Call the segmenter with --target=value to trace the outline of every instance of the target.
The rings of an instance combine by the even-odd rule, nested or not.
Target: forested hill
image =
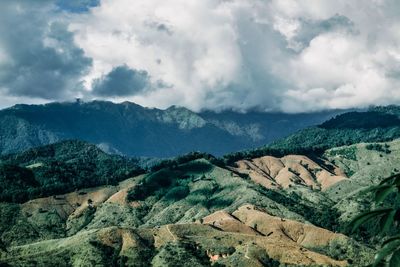
[[[225,155],[226,161],[232,162],[238,159],[256,157],[267,155],[283,156],[287,154],[310,154],[321,153],[327,149],[336,147],[364,142],[385,142],[400,138],[400,106],[387,106],[385,107],[377,107],[371,108],[365,111],[357,111],[340,114],[328,120],[317,126],[309,127],[272,143],[268,145],[257,149],[238,152]]]
[[[223,154],[240,150],[259,147],[311,125],[316,125],[341,112],[334,111],[304,114],[289,114],[254,112],[240,113],[228,111],[218,113],[209,111],[196,113],[184,108],[173,106],[165,110],[147,108],[128,102],[118,104],[102,101],[67,103],[52,103],[44,105],[18,105],[0,111],[0,154],[24,151],[29,148],[45,145],[64,140],[73,139],[83,140],[99,146],[105,151],[131,156],[162,157],[173,157],[193,151],[200,151],[210,153],[218,156]]]
[[[21,153],[7,155],[0,157],[0,201],[22,202],[37,197],[48,196],[73,191],[77,189],[107,184],[115,184],[122,180],[135,176],[144,172],[139,166],[137,160],[125,158],[120,156],[107,154],[95,146],[81,141],[64,141],[59,143],[31,149]]]

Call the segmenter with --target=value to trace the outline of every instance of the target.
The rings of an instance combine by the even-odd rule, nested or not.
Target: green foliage
[[[152,266],[169,266],[173,267],[188,266],[196,267],[205,266],[210,266],[209,259],[206,254],[204,250],[199,248],[194,244],[187,242],[170,242],[161,247],[157,255],[153,258],[152,262]]]
[[[128,200],[143,200],[159,191],[164,191],[170,186],[171,186],[175,178],[181,174],[181,172],[168,169],[163,169],[156,172],[146,175],[142,182],[136,186],[131,189],[128,193]]]
[[[28,150],[22,153],[9,155],[1,157],[0,172],[0,201],[19,202],[23,202],[33,198],[65,193],[78,189],[109,184],[115,184],[123,180],[137,175],[144,172],[137,164],[137,161],[114,155],[108,155],[95,146],[79,141],[64,141],[64,142]]]
[[[383,144],[368,144],[366,147],[367,150],[372,150],[380,152],[385,152],[383,153],[389,154],[391,153],[390,146],[386,144],[382,145]]]
[[[329,156],[334,156],[339,155],[344,158],[350,160],[356,161],[357,160],[356,149],[357,151],[356,147],[345,147],[347,148],[335,149],[329,151]]]
[[[374,202],[381,207],[361,214],[355,217],[350,224],[351,230],[353,232],[368,221],[374,220],[378,220],[379,226],[380,234],[387,235],[394,231],[398,232],[398,224],[400,221],[400,209],[399,200],[400,192],[399,194],[400,186],[400,174],[396,174],[381,181],[378,185],[370,187],[369,189],[365,190],[364,194],[372,194]],[[390,267],[395,267],[399,266],[400,254],[400,235],[395,235],[393,236],[389,236],[383,243],[381,248],[376,255],[374,266],[380,264],[386,259]],[[388,204],[385,205],[385,200],[393,196],[394,194],[395,200],[391,200]]]
[[[342,238],[335,238],[330,241],[328,245],[323,247],[313,248],[313,251],[319,252],[328,256],[336,260],[341,260],[339,261],[347,260],[350,266],[369,266],[373,260],[373,250],[367,247],[361,245],[352,239]]]
[[[39,184],[35,179],[34,175],[32,171],[28,169],[14,165],[9,164],[0,164],[0,201],[15,202],[21,202],[35,194],[36,191],[34,190]]]
[[[375,108],[365,112],[353,112],[345,113],[325,122],[319,126],[307,128],[280,140],[273,142],[262,148],[227,154],[223,157],[225,165],[233,165],[236,160],[255,158],[269,155],[277,157],[281,157],[290,154],[296,154],[307,155],[312,157],[320,155],[327,149],[364,142],[372,143],[375,142],[384,142],[393,140],[400,137],[400,120],[398,116],[400,109],[399,107],[390,107],[386,108]],[[381,151],[385,153],[390,153],[389,147],[383,146]],[[355,160],[354,154],[349,153],[349,159]]]
[[[186,185],[181,185],[179,186],[173,187],[172,189],[168,191],[168,192],[165,196],[166,199],[171,200],[177,201],[186,197],[190,192],[189,187]]]
[[[350,112],[339,115],[321,124],[321,128],[330,129],[366,129],[385,128],[399,126],[400,124],[400,120],[397,116],[393,114],[389,114],[385,112],[380,112],[372,110],[365,112]]]
[[[164,160],[152,166],[150,170],[153,172],[166,168],[175,168],[179,165],[180,165],[199,159],[203,159],[207,160],[213,164],[217,166],[224,166],[224,164],[222,160],[215,157],[210,154],[206,153],[196,152],[191,152],[184,155],[176,157],[172,159]]]
[[[167,167],[151,173],[147,174],[144,178],[141,183],[131,189],[128,193],[128,200],[143,200],[150,196],[156,195],[159,198],[169,192],[166,198],[183,197],[186,193],[186,185],[191,179],[190,174],[201,175],[211,170],[212,165],[203,161],[196,161],[196,160],[181,164],[176,163],[171,167]],[[173,188],[181,186],[183,187],[176,189]],[[179,162],[185,162],[184,160]]]
[[[106,266],[115,267],[119,266],[120,260],[119,255],[119,251],[114,248],[110,246],[108,246],[96,240],[91,240],[93,241],[89,241],[89,244],[99,251],[102,258],[102,261]]]
[[[287,208],[291,211],[296,213],[304,217],[308,221],[312,223],[317,226],[334,231],[340,230],[338,220],[339,216],[339,212],[332,206],[325,205],[322,202],[317,210],[313,203],[309,203],[298,195],[294,193],[288,194],[283,191],[270,190],[263,188],[258,188],[258,190],[262,191],[266,196],[276,202],[281,204]]]

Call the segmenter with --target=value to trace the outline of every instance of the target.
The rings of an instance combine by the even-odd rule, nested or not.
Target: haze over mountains
[[[342,112],[337,110],[324,112],[297,114],[271,113],[254,112],[241,113],[226,111],[218,113],[210,111],[196,113],[182,107],[173,106],[165,110],[147,108],[128,102],[118,104],[103,101],[54,103],[42,105],[17,105],[0,111],[0,153],[3,154],[22,151],[29,148],[48,144],[67,139],[77,139],[86,141],[97,145],[108,152],[132,156],[155,157],[170,157],[193,151],[202,151],[218,156],[231,152],[259,147],[311,125],[316,125]]]

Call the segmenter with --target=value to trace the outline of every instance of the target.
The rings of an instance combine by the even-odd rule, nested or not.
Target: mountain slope
[[[364,112],[352,112],[341,114],[331,119],[324,122],[318,126],[302,130],[284,139],[275,142],[271,144],[271,148],[277,148],[284,149],[288,148],[302,150],[323,150],[336,147],[364,142],[382,142],[389,141],[400,138],[400,107],[396,106],[382,107],[372,108]]]
[[[0,210],[0,234],[4,249],[0,253],[0,261],[12,266],[27,265],[89,265],[108,266],[117,264],[125,266],[176,266],[181,262],[196,266],[209,266],[216,263],[228,266],[279,266],[279,262],[283,264],[311,266],[319,265],[336,266],[348,266],[350,262],[362,266],[370,261],[373,251],[343,235],[312,225],[321,223],[323,217],[333,213],[330,207],[333,203],[322,200],[318,205],[288,189],[269,190],[261,187],[245,177],[241,177],[229,169],[216,166],[204,159],[197,159],[166,167],[157,171],[126,180],[118,184],[84,189],[66,194],[31,200],[22,204],[2,203]],[[308,194],[322,195],[321,191],[313,191],[301,185],[295,185],[290,190],[297,187],[307,190]],[[340,245],[340,254],[335,252]]]
[[[225,160],[229,165],[238,160],[246,158],[256,158],[269,155],[280,157],[290,154],[300,154],[313,157],[322,155],[325,150],[332,148],[365,142],[382,142],[391,141],[400,138],[400,106],[388,106],[386,107],[378,107],[372,108],[366,111],[349,112],[338,115],[316,126],[308,127],[286,137],[280,139],[260,148],[247,150],[224,155]]]
[[[316,248],[327,247],[332,243],[350,243],[349,239],[344,236],[313,226],[291,221],[283,221],[279,218],[271,216],[250,206],[244,206],[233,212],[234,216],[221,212],[215,220],[206,217],[203,224],[198,223],[167,225],[156,228],[126,228],[112,227],[83,231],[73,236],[67,238],[50,240],[22,246],[13,247],[6,253],[1,253],[0,259],[13,265],[47,265],[51,264],[60,265],[86,265],[109,266],[113,265],[138,266],[197,266],[209,266],[217,262],[223,266],[279,266],[279,262],[284,264],[308,266],[312,265],[335,266],[348,266],[348,260],[336,260],[320,252],[312,251]],[[249,233],[240,229],[253,229],[255,222],[260,230]],[[229,228],[233,224],[237,224],[242,227]]]
[[[293,155],[289,155],[281,158],[277,158],[270,156],[246,160],[241,160],[236,163],[237,167],[232,169],[244,174],[248,174],[253,181],[267,188],[274,189],[291,187],[296,184],[308,187],[312,189],[321,190],[325,190],[331,186],[339,182],[347,179],[346,175],[338,168],[333,165],[329,165],[334,171],[330,171],[324,168],[305,156]]]
[[[151,172],[109,185],[106,179],[99,179],[98,187],[86,188],[42,198],[35,198],[20,204],[7,202],[0,204],[0,263],[15,265],[45,265],[50,263],[78,265],[175,266],[180,263],[196,266],[208,266],[213,264],[229,266],[286,266],[368,266],[371,262],[376,244],[374,221],[350,237],[346,236],[348,222],[357,214],[369,208],[371,204],[365,197],[360,197],[366,187],[376,183],[393,173],[399,172],[400,140],[388,141],[396,138],[399,132],[398,118],[400,111],[399,107],[387,107],[340,115],[316,127],[302,131],[262,149],[236,154],[224,161],[205,154],[195,153],[155,164]],[[34,186],[35,180],[26,171],[40,169],[44,158],[58,156],[61,164],[81,156],[80,145],[72,145],[70,149],[57,149],[58,153],[31,152],[2,157],[9,163],[15,162],[11,171],[19,173],[17,185],[23,188]],[[176,114],[170,115],[163,120],[179,117],[176,127],[189,128],[203,123],[198,117],[188,121],[183,120]],[[105,169],[115,171],[124,166],[105,165]],[[352,145],[333,147],[349,143],[357,143]],[[15,177],[9,176],[7,182],[12,181]],[[52,170],[59,165],[49,165]],[[370,140],[374,143],[358,143]],[[307,135],[311,130],[315,135]]]
[[[105,185],[92,188],[81,188],[72,192],[34,199],[21,204],[0,203],[0,234],[3,250],[0,254],[0,262],[12,265],[31,265],[59,263],[108,266],[116,263],[128,266],[156,266],[175,265],[182,260],[196,266],[208,266],[216,263],[229,266],[277,266],[281,264],[312,266],[316,265],[339,266],[364,266],[371,261],[374,243],[367,239],[365,245],[337,232],[343,232],[351,216],[365,208],[366,202],[360,203],[357,191],[393,171],[400,149],[397,141],[380,144],[363,144],[327,150],[320,158],[311,159],[300,155],[288,155],[281,158],[269,157],[240,159],[235,166],[226,166],[210,155],[193,154],[164,162],[154,167],[154,171],[110,185],[104,180],[98,180]],[[94,146],[86,147],[84,143],[70,141],[2,158],[19,163],[18,167],[37,168],[51,156],[63,162],[82,157],[82,151],[99,151]],[[265,184],[264,180],[273,180],[277,185]],[[295,180],[286,180],[288,172]],[[104,167],[116,170],[111,164]],[[371,172],[365,172],[371,164]],[[376,172],[383,174],[377,178]]]
[[[175,156],[197,150],[219,155],[238,150],[258,147],[308,126],[320,123],[339,113],[338,111],[294,115],[273,113],[250,112],[243,114],[228,111],[219,113],[211,112],[195,113],[187,109],[173,106],[165,110],[144,108],[133,103],[126,102],[119,104],[99,101],[85,103],[81,102],[71,103],[54,103],[43,105],[18,105],[0,111],[0,154],[22,151],[29,148],[48,144],[67,139],[77,139],[87,141],[114,153],[119,153],[130,156],[167,157]]]
[[[124,158],[120,156],[107,154],[95,146],[81,141],[63,141],[63,142],[31,149],[20,153],[0,156],[0,201],[5,201],[22,202],[35,197],[46,196],[63,193],[77,189],[99,185],[108,184],[115,184],[122,180],[144,172],[139,166],[137,160]]]

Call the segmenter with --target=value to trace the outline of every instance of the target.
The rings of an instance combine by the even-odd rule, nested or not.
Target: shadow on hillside
[[[372,112],[351,112],[340,115],[323,123],[318,127],[328,129],[363,129],[386,128],[400,126],[400,119],[395,115],[376,112],[370,111]]]

